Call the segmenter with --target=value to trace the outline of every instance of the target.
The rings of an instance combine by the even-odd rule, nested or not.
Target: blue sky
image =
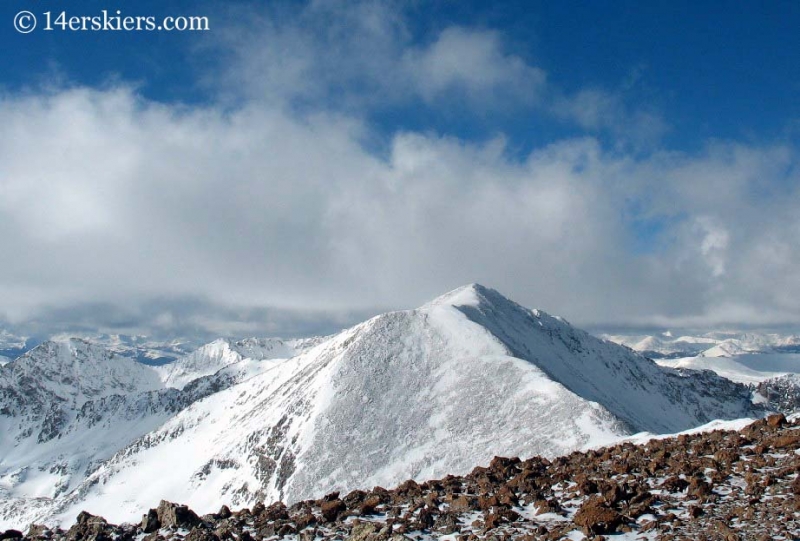
[[[2,4],[0,122],[0,250],[16,256],[0,268],[1,318],[10,324],[69,326],[71,316],[84,327],[174,329],[241,334],[297,332],[303,318],[335,324],[379,310],[414,306],[449,289],[474,281],[496,287],[514,299],[587,324],[706,325],[798,324],[800,317],[797,235],[800,231],[797,146],[800,135],[800,6],[795,2],[341,2],[102,2],[12,1]],[[104,9],[132,16],[208,16],[208,32],[70,32],[41,30],[44,13],[96,16]],[[20,10],[33,11],[41,25],[28,35],[17,34],[11,22]]]
[[[412,43],[429,43],[443,29],[453,25],[499,32],[505,49],[547,72],[548,79],[568,94],[591,88],[618,93],[629,107],[640,107],[662,116],[667,124],[661,143],[671,148],[695,150],[711,138],[759,141],[797,139],[800,104],[795,98],[800,88],[800,46],[797,29],[800,18],[800,5],[790,1],[765,4],[741,2],[439,2],[411,2],[403,7]],[[0,59],[1,82],[7,91],[40,86],[55,76],[68,83],[95,86],[118,80],[136,83],[144,96],[157,101],[193,103],[217,98],[215,91],[202,83],[225,60],[225,47],[219,35],[235,32],[255,13],[280,13],[289,20],[305,3],[229,2],[223,7],[213,3],[178,0],[125,2],[82,1],[67,3],[49,0],[34,3],[14,0],[3,4],[3,17],[9,27],[0,36],[2,49],[11,52]],[[582,128],[529,111],[512,110],[499,115],[477,110],[444,111],[412,102],[399,109],[391,107],[373,112],[375,124],[390,133],[398,129],[433,129],[467,138],[482,138],[502,130],[525,148],[578,132]],[[73,15],[96,15],[103,9],[120,10],[125,15],[208,15],[213,27],[210,33],[165,33],[41,32],[21,36],[10,28],[14,13],[22,9]]]

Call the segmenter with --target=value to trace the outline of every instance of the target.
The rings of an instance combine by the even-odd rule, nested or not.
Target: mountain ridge
[[[275,499],[297,501],[324,492],[457,473],[495,455],[556,455],[612,441],[638,431],[676,432],[714,419],[758,416],[765,410],[750,403],[748,390],[710,374],[665,369],[623,347],[596,338],[545,312],[525,308],[492,289],[473,284],[449,292],[417,309],[383,314],[311,345],[292,358],[261,365],[253,372],[240,362],[222,369],[235,375],[217,390],[181,408],[160,426],[135,439],[97,466],[80,484],[29,518],[50,521],[70,520],[77,508],[87,508],[115,520],[136,516],[154,499],[179,500],[201,509]],[[0,513],[13,516],[13,508]]]

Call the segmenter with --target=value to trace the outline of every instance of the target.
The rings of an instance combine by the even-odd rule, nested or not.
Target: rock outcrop
[[[346,539],[350,541],[395,541],[455,535],[458,540],[493,539],[556,540],[583,535],[596,540],[618,533],[647,534],[647,538],[665,541],[684,539],[730,540],[793,539],[800,535],[800,424],[777,414],[755,422],[740,431],[718,431],[653,440],[643,445],[626,443],[549,460],[542,458],[496,458],[486,467],[477,467],[469,474],[421,482],[407,481],[391,491],[378,486],[369,491],[358,490],[343,496],[336,492],[317,500],[304,500],[288,507],[280,502],[232,511],[224,506],[219,512],[199,517],[187,507],[164,501],[146,514],[140,524],[114,525],[87,513],[81,513],[69,531],[33,526],[25,535],[13,530],[0,534],[0,539],[67,541],[131,540],[145,534],[148,541],[251,541],[270,538],[313,539]]]

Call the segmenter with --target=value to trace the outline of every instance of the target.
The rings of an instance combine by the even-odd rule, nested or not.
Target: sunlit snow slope
[[[179,390],[165,387],[156,369],[81,339],[61,339],[44,343],[14,361],[0,368],[0,524],[16,522],[20,517],[52,506],[52,499],[63,496],[77,487],[105,461],[140,437],[158,428],[189,404],[260,373],[269,364],[245,358],[219,369],[212,375],[199,374]],[[194,360],[207,368],[212,362],[195,354]]]
[[[496,455],[556,455],[642,431],[657,433],[681,431],[718,418],[731,419],[758,415],[762,412],[750,403],[748,389],[711,374],[662,368],[628,349],[590,336],[556,317],[520,307],[493,290],[473,284],[450,293],[418,309],[381,315],[323,342],[288,360],[275,362],[259,374],[197,401],[99,466],[83,484],[39,510],[18,514],[16,520],[69,521],[83,508],[114,521],[138,520],[140,514],[163,498],[183,502],[202,512],[217,510],[221,504],[249,505],[258,500],[298,500],[338,490],[394,484],[410,477],[421,479],[466,471]]]
[[[225,339],[219,339],[203,346],[194,352],[179,359],[175,362],[155,368],[166,386],[180,389],[190,382],[200,377],[211,375],[228,366],[233,365],[247,359],[258,361],[287,359],[295,356],[316,344],[320,339],[306,339],[284,340],[277,338],[260,339],[251,338],[237,341]]]

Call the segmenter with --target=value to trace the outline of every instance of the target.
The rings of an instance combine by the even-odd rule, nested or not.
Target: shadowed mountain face
[[[763,412],[751,403],[748,389],[711,374],[664,369],[626,348],[593,337],[558,318],[524,308],[488,288],[472,284],[449,293],[416,310],[383,314],[326,340],[307,342],[288,354],[291,358],[262,361],[217,354],[229,347],[214,348],[214,359],[189,359],[182,367],[200,366],[207,375],[216,358],[225,367],[215,376],[232,375],[199,399],[185,401],[166,417],[142,416],[158,426],[136,433],[113,455],[104,456],[85,472],[85,480],[53,499],[25,508],[25,482],[8,481],[10,497],[0,508],[6,523],[70,520],[83,508],[114,521],[134,520],[161,498],[185,502],[201,512],[218,509],[222,503],[241,506],[264,500],[296,501],[333,491],[391,485],[408,478],[422,479],[462,473],[494,456],[556,456],[580,448],[607,443],[633,432],[676,432],[719,418],[729,419],[759,415]],[[191,381],[191,375],[181,371],[182,381]]]

